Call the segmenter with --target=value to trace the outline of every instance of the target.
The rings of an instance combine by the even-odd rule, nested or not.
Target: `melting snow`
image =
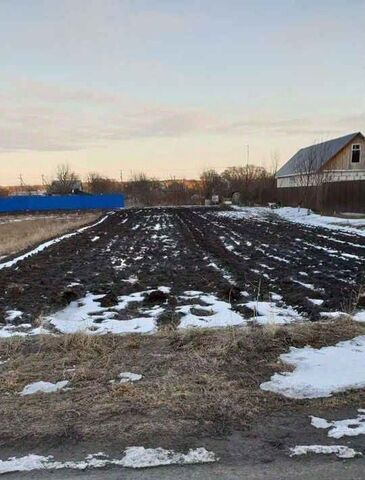
[[[365,219],[349,219],[336,217],[322,216],[311,212],[308,216],[308,210],[303,208],[284,207],[275,210],[275,214],[277,214],[281,217],[287,220],[315,227],[323,227],[335,230],[342,230],[350,233],[354,233],[360,235],[365,235]]]
[[[190,449],[187,454],[177,453],[171,450],[167,450],[160,448],[153,449],[141,447],[131,447],[126,449],[125,456],[122,460],[124,467],[135,468],[157,467],[157,466],[177,464],[183,465],[186,464],[209,463],[216,461],[215,453],[207,451],[205,448]]]
[[[344,459],[348,459],[353,458],[356,456],[361,456],[362,454],[349,447],[340,445],[332,445],[328,446],[320,445],[310,445],[306,446],[297,446],[290,449],[290,456],[305,455],[309,453],[324,454],[335,454],[339,458]]]
[[[119,459],[112,459],[103,453],[92,454],[85,457],[85,459],[80,461],[70,461],[62,462],[54,461],[52,456],[43,456],[32,454],[18,458],[12,457],[6,460],[0,460],[0,474],[14,472],[38,470],[48,470],[71,469],[84,470],[88,468],[102,468],[111,465],[116,465],[128,468],[143,468],[177,464],[198,464],[215,462],[217,459],[213,452],[208,451],[204,448],[190,449],[187,454],[180,453],[160,448],[152,449],[141,447],[130,447],[125,450],[123,458]]]
[[[18,310],[7,310],[6,312],[6,316],[5,320],[8,322],[12,322],[13,321],[17,318],[22,316],[23,314],[23,312]]]
[[[319,299],[309,298],[307,299],[315,305],[318,305],[319,306],[323,304],[324,302],[324,300],[323,299]]]
[[[119,380],[119,383],[125,383],[134,382],[138,381],[142,379],[142,376],[143,375],[130,372],[121,372],[118,376]],[[111,380],[111,383],[115,383],[115,380]]]
[[[51,324],[61,333],[74,333],[82,331],[89,333],[95,334],[116,333],[114,334],[137,333],[152,333],[156,327],[156,318],[164,311],[161,307],[145,310],[142,309],[141,316],[135,318],[124,320],[119,320],[115,318],[119,311],[126,309],[131,302],[143,302],[145,295],[154,290],[148,290],[118,297],[118,304],[114,306],[111,311],[107,308],[101,306],[99,300],[105,295],[88,293],[83,299],[72,302],[64,309],[48,317]],[[170,291],[170,287],[159,287],[158,289],[165,293]]]
[[[325,419],[313,416],[311,416],[311,425],[319,429],[329,429],[328,433],[328,437],[339,439],[345,436],[356,436],[361,434],[365,434],[365,409],[359,409],[357,417],[352,419],[329,421]]]
[[[353,319],[359,322],[365,322],[365,310],[363,311],[361,311],[355,314],[353,318],[355,318]]]
[[[310,347],[300,348],[291,348],[289,353],[280,356],[281,361],[295,367],[294,372],[276,373],[272,376],[270,381],[261,384],[261,389],[281,394],[287,397],[296,399],[328,397],[335,393],[351,389],[365,388],[365,336],[360,336],[348,341],[341,342],[333,346],[316,349]]]
[[[179,328],[189,328],[193,327],[212,328],[223,327],[246,324],[246,320],[239,314],[231,309],[231,305],[226,302],[218,300],[216,296],[203,294],[202,292],[192,291],[188,291],[179,298],[188,299],[198,299],[207,304],[207,306],[195,305],[194,304],[181,306],[176,308],[176,311],[185,315],[181,318]],[[194,307],[207,313],[202,315],[192,313],[191,311]]]
[[[25,386],[20,395],[24,396],[26,395],[30,395],[38,393],[53,393],[64,389],[68,385],[69,381],[60,381],[55,383],[40,381],[39,382],[35,382]]]
[[[324,318],[330,318],[335,319],[348,316],[350,315],[345,312],[337,311],[333,311],[335,312],[320,312],[320,316]]]
[[[361,219],[351,218],[351,219],[318,215],[311,212],[308,216],[308,210],[303,208],[284,207],[273,210],[265,207],[233,207],[233,210],[216,213],[218,216],[222,216],[230,218],[234,220],[249,219],[251,218],[264,220],[270,215],[274,214],[286,220],[315,227],[322,227],[334,230],[343,231],[353,234],[361,235],[365,235],[365,219]]]
[[[34,336],[32,335],[48,334],[49,332],[42,327],[32,328],[31,324],[24,323],[19,325],[7,325],[0,328],[0,338],[8,338],[16,336],[20,336],[24,337],[29,335]]]
[[[255,315],[251,320],[255,320],[258,324],[285,324],[302,320],[302,318],[298,312],[292,308],[288,306],[283,306],[281,307],[272,302],[262,302],[253,301],[243,304],[253,311]]]

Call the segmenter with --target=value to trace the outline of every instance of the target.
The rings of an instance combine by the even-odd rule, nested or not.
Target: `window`
[[[361,145],[359,144],[353,144],[352,147],[351,158],[351,162],[354,163],[359,163],[360,161]]]

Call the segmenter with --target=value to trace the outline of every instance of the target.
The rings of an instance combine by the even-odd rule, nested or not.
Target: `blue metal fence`
[[[70,210],[112,209],[124,207],[124,195],[120,194],[107,194],[103,195],[63,195],[45,196],[41,195],[23,196],[12,196],[0,198],[0,213],[32,211]]]

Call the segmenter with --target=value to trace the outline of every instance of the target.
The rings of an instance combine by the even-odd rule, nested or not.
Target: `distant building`
[[[306,147],[300,150],[285,164],[276,173],[278,199],[285,205],[296,205],[300,204],[305,207],[342,212],[365,212],[365,137],[360,131],[345,136]]]

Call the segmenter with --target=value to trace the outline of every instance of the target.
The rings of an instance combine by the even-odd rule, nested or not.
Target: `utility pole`
[[[26,186],[25,185],[22,174],[19,174],[19,175],[18,179],[19,177],[20,186],[22,187]]]

